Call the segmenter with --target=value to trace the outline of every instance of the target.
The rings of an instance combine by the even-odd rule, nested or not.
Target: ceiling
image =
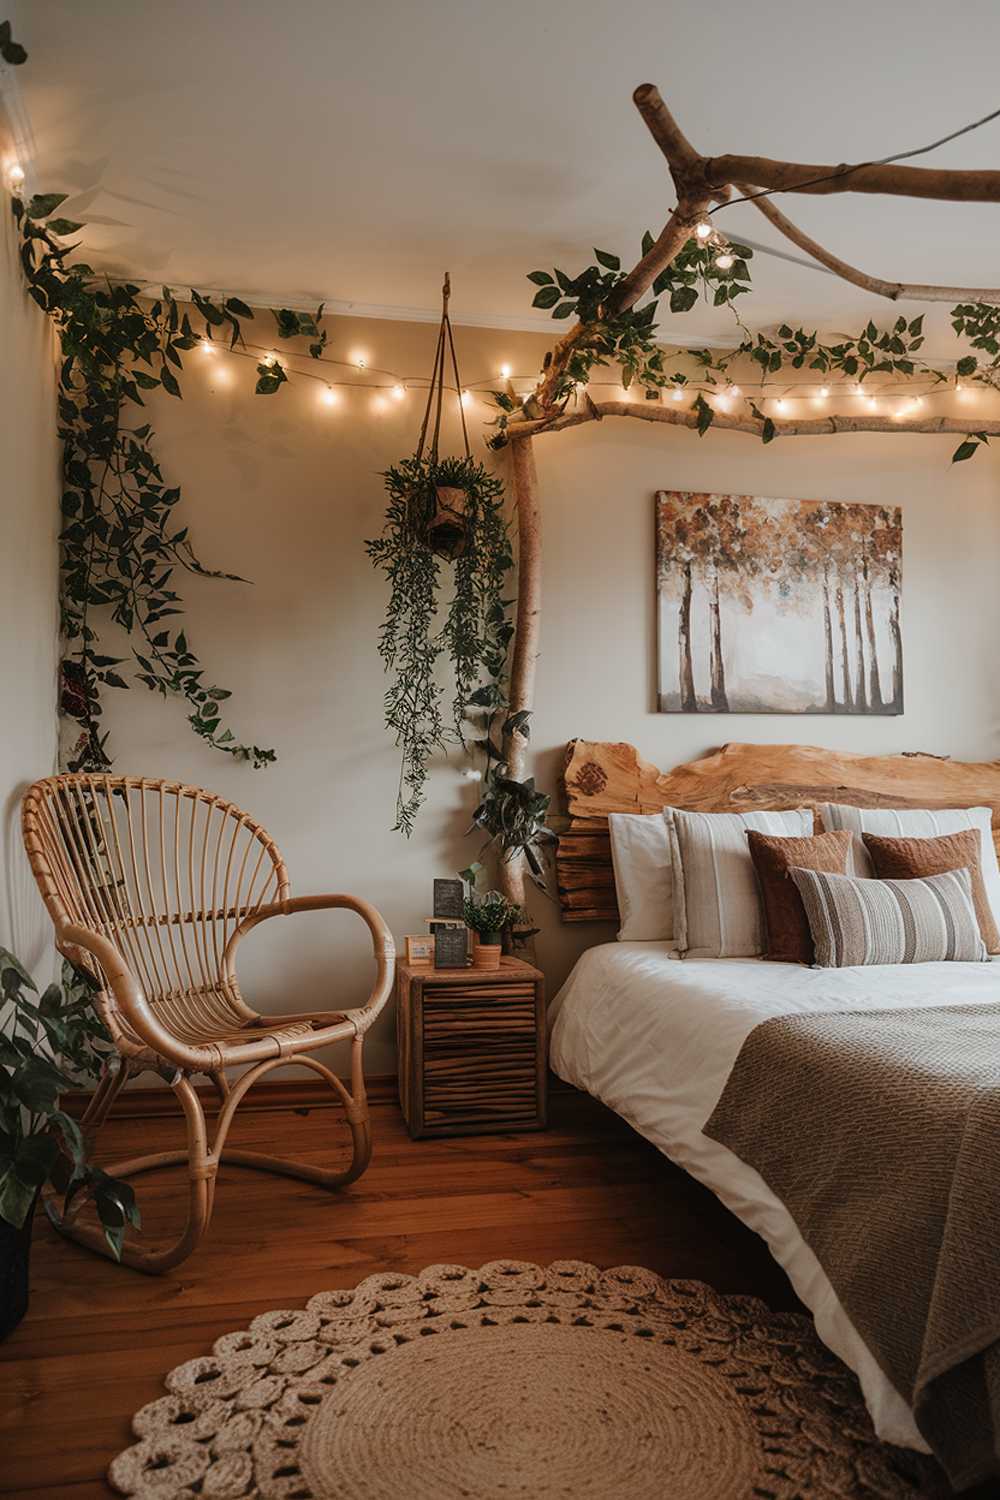
[[[29,62],[0,79],[25,150],[34,190],[69,192],[64,212],[86,221],[87,260],[142,281],[228,290],[259,301],[412,317],[435,316],[443,269],[451,272],[457,321],[529,328],[549,323],[531,310],[526,271],[558,264],[571,272],[587,263],[594,244],[634,259],[643,228],[659,229],[672,200],[667,168],[630,101],[637,83],[655,81],[697,148],[711,154],[732,150],[824,162],[864,159],[921,145],[997,108],[1000,8],[991,0],[966,0],[957,10],[933,0],[840,0],[833,6],[778,0],[511,0],[284,0],[32,0],[0,6],[29,52]],[[1000,284],[1000,206],[942,204],[860,196],[784,199],[781,206],[832,250],[873,272],[902,280]],[[888,305],[818,270],[760,254],[744,315],[757,327],[782,319],[843,329]],[[938,165],[994,166],[1000,154],[1000,120],[926,158]],[[731,313],[701,308],[660,325],[687,343],[734,334]],[[795,253],[751,207],[741,204],[719,216],[732,234]]]

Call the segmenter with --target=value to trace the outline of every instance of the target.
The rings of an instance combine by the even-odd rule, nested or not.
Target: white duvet
[[[586,952],[552,1005],[550,1062],[558,1076],[598,1097],[676,1163],[710,1188],[725,1205],[764,1239],[787,1273],[799,1298],[812,1311],[820,1338],[857,1373],[877,1432],[886,1441],[928,1451],[905,1401],[886,1378],[851,1323],[820,1266],[787,1211],[756,1172],[720,1144],[702,1135],[746,1036],[763,1020],[775,1016],[857,1008],[868,1010],[986,1003],[1000,1001],[1000,967],[989,963],[944,963],[821,970],[754,959],[678,960],[667,943],[609,943]]]

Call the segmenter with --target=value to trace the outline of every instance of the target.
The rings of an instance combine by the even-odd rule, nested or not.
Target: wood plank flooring
[[[149,1277],[112,1265],[60,1239],[43,1219],[37,1223],[32,1264],[32,1303],[25,1322],[0,1348],[0,1495],[86,1500],[111,1494],[102,1477],[109,1459],[130,1441],[129,1417],[139,1406],[163,1393],[162,1376],[174,1365],[209,1350],[212,1340],[270,1308],[300,1305],[319,1289],[352,1285],[375,1270],[416,1271],[436,1261],[477,1265],[502,1256],[539,1261],[576,1257],[602,1265],[643,1264],[665,1275],[704,1279],[721,1290],[756,1293],[777,1308],[797,1305],[787,1281],[756,1236],[743,1228],[715,1199],[595,1102],[567,1091],[552,1097],[552,1127],[544,1133],[411,1142],[394,1103],[374,1107],[375,1155],[369,1171],[352,1187],[332,1195],[288,1179],[232,1168],[221,1172],[214,1219],[204,1244],[185,1264],[163,1277]],[[325,1162],[346,1149],[347,1136],[338,1110],[248,1111],[245,1105],[234,1124],[230,1144]],[[167,1118],[110,1121],[101,1142],[105,1159],[170,1147],[179,1137],[178,1124]],[[182,1175],[172,1170],[136,1179],[147,1235],[168,1234],[183,1212]]]

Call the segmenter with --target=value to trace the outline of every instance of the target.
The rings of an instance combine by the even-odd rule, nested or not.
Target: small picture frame
[[[407,935],[405,939],[406,949],[406,960],[409,965],[418,966],[433,967],[435,958],[435,939],[433,935],[422,934],[420,935]]]
[[[463,919],[464,915],[464,906],[465,892],[462,880],[455,878],[436,878],[433,882],[433,915],[437,918]]]
[[[434,935],[434,967],[439,969],[454,968],[464,968],[468,960],[468,934],[465,928],[448,926],[440,929]]]

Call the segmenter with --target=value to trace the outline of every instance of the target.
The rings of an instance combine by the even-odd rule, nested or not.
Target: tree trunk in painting
[[[711,701],[714,710],[727,713],[729,708],[725,683],[725,671],[722,653],[720,596],[718,570],[714,570],[710,600],[711,640]]]
[[[826,711],[832,713],[837,709],[834,676],[834,659],[829,570],[824,568],[823,586],[824,598],[825,679],[826,699]]]
[[[864,548],[862,563],[862,571],[865,599],[865,618],[868,642],[869,692],[869,705],[872,712],[881,712],[884,707],[879,668],[872,596],[870,567],[867,547]]]
[[[687,562],[683,568],[684,583],[679,616],[679,675],[681,710],[685,712],[697,712],[697,704],[694,684],[691,641],[692,564]]]
[[[891,568],[889,575],[889,582],[891,593],[891,602],[889,626],[894,648],[894,658],[892,674],[892,705],[895,712],[901,713],[903,708],[902,667],[902,647],[899,602],[899,574],[897,568]]]
[[[854,708],[851,680],[843,585],[842,580],[838,578],[835,594],[835,598],[839,621],[841,669],[843,692],[843,712],[852,713]]]
[[[868,712],[864,650],[862,627],[861,586],[860,576],[856,576],[854,584],[854,624],[856,644],[856,682],[855,705],[858,712]]]

